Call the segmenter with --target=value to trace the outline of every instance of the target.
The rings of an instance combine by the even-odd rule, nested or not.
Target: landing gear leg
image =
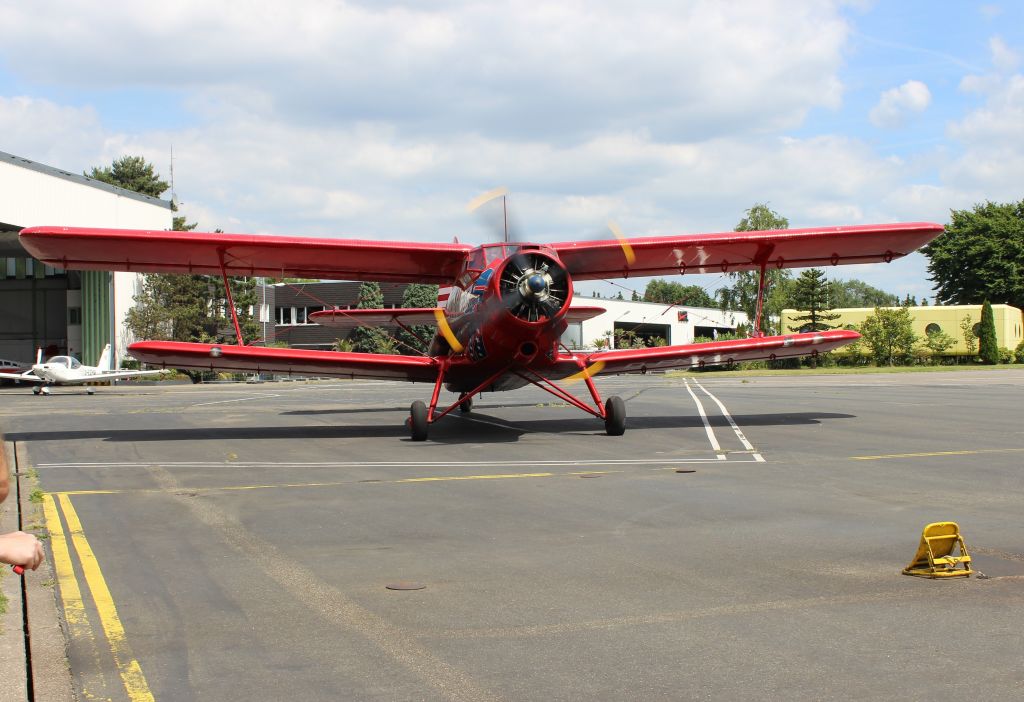
[[[459,402],[459,408],[462,413],[468,413],[472,411],[473,403],[473,396],[468,396],[464,393],[460,395]]]
[[[618,396],[612,396],[607,399],[605,406],[605,421],[606,433],[610,436],[620,436],[624,434],[625,429],[626,411],[624,401]]]
[[[410,431],[412,441],[426,441],[428,433],[428,413],[427,408],[424,402],[417,400],[412,403],[410,410]]]

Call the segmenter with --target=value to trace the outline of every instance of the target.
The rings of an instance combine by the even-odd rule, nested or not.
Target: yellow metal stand
[[[930,523],[924,527],[920,544],[912,562],[902,572],[907,575],[933,578],[963,576],[968,576],[973,572],[970,567],[971,560],[957,524],[953,522]],[[959,546],[959,556],[952,553]]]

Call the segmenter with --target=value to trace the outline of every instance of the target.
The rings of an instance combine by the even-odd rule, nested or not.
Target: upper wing
[[[664,237],[627,238],[622,242],[614,239],[597,241],[564,242],[551,245],[576,280],[667,274],[729,272],[759,269],[762,263],[775,267],[803,267],[887,261],[904,256],[929,242],[944,230],[941,224],[917,222],[891,224],[683,235]],[[630,248],[635,259],[631,262],[626,248]]]
[[[472,247],[464,244],[428,243],[166,231],[55,227],[32,227],[21,230],[20,239],[25,249],[40,261],[60,268],[195,274],[220,274],[222,261],[228,274],[238,276],[296,277],[403,282],[427,282],[450,283],[461,271],[463,263]]]
[[[171,368],[189,368],[259,373],[263,372],[300,375],[399,380],[434,382],[437,376],[437,364],[429,357],[325,351],[164,341],[142,341],[128,346],[128,354],[146,363]]]
[[[728,364],[743,361],[770,360],[824,353],[852,342],[861,337],[859,333],[848,330],[830,330],[789,335],[731,340],[684,345],[603,351],[586,354],[562,354],[558,360],[559,373],[564,377],[579,373],[581,361],[591,376],[611,374],[634,373],[680,368],[701,367],[707,364]]]

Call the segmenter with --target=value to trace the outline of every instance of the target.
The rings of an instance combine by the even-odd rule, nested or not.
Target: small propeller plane
[[[37,360],[30,370],[10,378],[16,381],[38,384],[32,389],[35,394],[49,395],[51,385],[79,385],[87,383],[104,382],[115,380],[160,375],[166,370],[108,370],[110,363],[110,345],[106,344],[102,352],[97,366],[84,365],[76,357],[63,355],[50,357],[44,363],[41,348],[37,353]],[[96,393],[94,387],[87,387],[86,392],[91,395]]]
[[[631,373],[722,363],[813,355],[833,350],[860,338],[853,330],[833,330],[650,348],[572,351],[560,342],[568,323],[602,314],[600,306],[573,306],[573,281],[677,274],[758,271],[760,280],[754,329],[759,329],[767,270],[774,268],[889,262],[921,247],[944,231],[940,224],[918,222],[875,225],[626,238],[613,226],[614,239],[552,243],[503,242],[479,245],[212,233],[33,226],[20,232],[22,246],[44,263],[61,268],[222,275],[238,340],[243,340],[228,284],[228,276],[292,277],[439,284],[438,306],[432,308],[328,310],[311,314],[312,321],[344,330],[363,325],[406,329],[427,323],[437,328],[424,355],[377,354],[166,341],[143,341],[132,344],[127,352],[145,363],[166,367],[398,380],[432,384],[429,402],[413,401],[407,426],[413,441],[425,441],[430,425],[455,410],[471,412],[473,398],[481,392],[511,390],[532,384],[603,421],[607,435],[622,435],[626,427],[625,402],[618,396],[602,399],[592,378],[599,375]],[[583,381],[590,398],[581,400],[566,388],[571,381]],[[439,403],[442,386],[459,395],[453,403]]]

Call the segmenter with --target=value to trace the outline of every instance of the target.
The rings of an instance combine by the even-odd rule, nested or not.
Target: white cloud
[[[797,126],[812,107],[837,108],[843,88],[836,77],[848,28],[831,0],[793,4],[784,0],[726,3],[649,1],[630,4],[572,1],[547,4],[448,2],[420,5],[401,2],[339,3],[316,0],[264,4],[187,0],[163,5],[115,0],[100,14],[82,1],[67,0],[32,6],[10,2],[0,9],[0,24],[6,31],[0,54],[11,68],[39,82],[106,89],[130,86],[188,91],[190,107],[202,106],[204,116],[232,111],[320,126],[342,122],[390,123],[417,134],[462,131],[529,141],[541,134],[571,140],[608,130],[647,129],[660,137],[682,140],[738,131],[762,131]]]
[[[1010,72],[1016,69],[1020,62],[1020,57],[1018,53],[1010,48],[1000,37],[992,37],[989,42],[990,50],[995,67],[1002,72]]]
[[[909,80],[900,86],[883,92],[878,103],[869,113],[869,118],[872,124],[881,128],[896,128],[902,126],[910,114],[923,112],[931,104],[931,93],[927,85],[920,81],[914,80]]]

